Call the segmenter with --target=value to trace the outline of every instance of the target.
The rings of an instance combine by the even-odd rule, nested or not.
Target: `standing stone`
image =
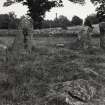
[[[92,39],[91,35],[93,30],[93,27],[89,27],[89,25],[86,31],[86,41],[85,41],[87,48],[91,48],[92,47],[92,43],[91,39]]]
[[[105,49],[105,22],[101,22],[100,24],[99,22],[100,35],[100,47],[104,49]]]
[[[80,48],[84,48],[85,36],[84,32],[85,34],[85,28],[82,28],[78,34],[78,41],[80,42],[80,46],[79,44]]]
[[[14,49],[19,51],[20,50],[24,49],[30,51],[32,46],[33,32],[33,24],[32,19],[31,19],[24,17],[23,17],[20,22],[18,29],[19,29],[19,33],[16,37],[14,41],[13,47]]]
[[[91,48],[92,44],[91,46],[91,34],[93,29],[89,27],[83,27],[79,33],[78,35],[78,39],[80,42],[80,46],[84,49],[86,49]]]

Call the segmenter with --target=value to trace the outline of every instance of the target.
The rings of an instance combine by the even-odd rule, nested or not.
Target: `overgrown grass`
[[[33,42],[34,48],[33,46],[32,51],[29,55],[29,53],[25,53],[25,51],[21,52],[11,51],[10,50],[7,56],[8,59],[9,60],[0,65],[1,72],[8,75],[7,81],[3,80],[3,82],[7,87],[8,88],[3,90],[2,94],[0,94],[1,100],[6,99],[7,103],[11,102],[15,105],[17,103],[21,103],[18,105],[29,105],[31,102],[31,105],[39,104],[43,104],[43,101],[46,96],[49,95],[50,88],[51,84],[61,83],[67,81],[75,80],[79,79],[90,80],[90,78],[98,84],[102,84],[104,87],[104,78],[103,78],[99,80],[102,71],[103,77],[105,73],[102,69],[99,74],[100,67],[95,70],[96,66],[94,66],[98,63],[102,63],[105,61],[105,57],[100,57],[101,55],[105,56],[104,51],[103,52],[99,49],[97,50],[92,50],[96,52],[94,53],[86,53],[82,50],[77,49],[77,45],[74,46],[76,50],[74,50],[69,47],[75,40],[75,38],[61,37],[53,37],[55,38],[49,37],[51,38],[46,37],[44,38],[40,37],[35,39]],[[94,68],[92,70],[98,73],[99,73],[98,77],[94,74],[86,72],[85,71],[86,68],[90,68],[88,69]],[[65,45],[62,47],[56,46],[57,43],[62,43]],[[4,88],[4,86],[0,85],[1,86]],[[14,90],[14,93],[11,92]],[[93,40],[97,42],[95,39]],[[1,79],[0,82],[2,81]],[[9,91],[10,93],[7,92]],[[7,95],[10,94],[9,96]]]

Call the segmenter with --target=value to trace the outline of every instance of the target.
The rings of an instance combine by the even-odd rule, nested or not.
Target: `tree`
[[[77,16],[74,16],[71,21],[72,25],[82,25],[83,21],[82,19]]]
[[[85,18],[85,22],[84,23],[86,26],[87,22],[88,21],[89,21],[93,24],[98,24],[99,23],[99,19],[98,19],[96,14],[92,14],[90,15]]]
[[[28,14],[30,16],[31,16],[35,23],[34,26],[35,24],[35,28],[37,25],[38,27],[41,22],[43,18],[46,11],[48,11],[53,7],[58,6],[62,6],[63,4],[62,5],[62,0],[59,0],[59,2],[58,4],[57,2],[58,0],[51,0],[53,1],[49,0],[51,1],[47,0],[26,0],[26,2],[23,2],[23,4],[28,6],[29,9]],[[105,17],[105,0],[89,0],[94,4],[101,4],[97,7],[96,11],[97,9],[97,17],[101,19]],[[68,0],[74,3],[86,4],[85,3],[85,1],[87,0]],[[4,6],[8,6],[12,4],[12,2],[13,4],[15,0],[14,1],[12,0],[6,0],[8,1],[4,3]],[[21,2],[25,0],[23,0],[16,0],[16,2]]]
[[[48,11],[52,8],[56,6],[62,6],[62,1],[60,0],[60,1],[58,4],[56,0],[55,1],[43,0],[25,0],[27,1],[21,0],[16,0],[16,2],[21,2],[24,4],[22,5],[27,5],[29,10],[28,10],[27,14],[34,20],[34,28],[40,28],[42,20],[43,20],[44,16],[46,11]],[[7,6],[12,4],[13,3],[15,2],[10,2],[13,0],[6,0],[8,1],[4,3],[5,5],[3,6]]]
[[[54,28],[54,21],[52,20],[44,20],[43,19],[41,28]]]
[[[11,12],[8,14],[0,14],[0,29],[16,29],[17,28],[19,23],[19,19],[15,17],[17,16],[13,13]]]
[[[8,14],[0,14],[0,29],[8,29],[9,19],[9,18]]]
[[[71,25],[71,23],[69,19],[66,18],[68,17],[61,15],[59,17],[54,19],[55,20],[43,20],[42,24],[42,28],[51,28],[62,27],[64,29],[68,28],[67,27]]]
[[[96,10],[97,12],[97,17],[98,17],[100,22],[104,20],[105,22],[105,0],[101,0],[97,1],[99,3],[99,5]]]
[[[66,29],[70,24],[70,22],[66,16],[60,15],[58,19],[58,21],[60,25],[60,27],[63,27],[61,28]]]
[[[17,29],[18,27],[18,26],[20,19],[16,18],[16,14],[15,16],[14,12],[11,12],[8,14],[9,18],[8,29]]]

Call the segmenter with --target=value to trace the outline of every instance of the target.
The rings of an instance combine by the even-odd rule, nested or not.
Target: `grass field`
[[[68,81],[76,80],[81,79],[90,81],[95,84],[96,89],[97,89],[96,95],[92,100],[91,102],[84,103],[84,105],[103,105],[105,104],[104,100],[105,94],[102,92],[104,92],[105,82],[105,51],[99,48],[99,38],[92,38],[92,44],[93,48],[92,49],[88,51],[84,51],[84,50],[79,48],[79,44],[76,37],[56,37],[50,36],[52,37],[34,37],[33,44],[34,45],[33,50],[31,54],[25,54],[14,52],[10,52],[8,55],[8,61],[6,62],[2,62],[1,60],[0,67],[0,75],[2,75],[0,79],[0,86],[1,88],[0,93],[1,105],[37,105],[42,105],[43,104],[46,97],[49,96],[49,91],[52,89],[50,88],[52,84],[62,83]],[[14,37],[0,37],[1,43],[5,43],[7,45],[11,45],[14,39]],[[12,93],[13,88],[15,88],[15,93]],[[7,88],[3,87],[7,86]],[[14,101],[13,97],[15,97]]]
[[[33,31],[34,36],[37,36],[35,35],[40,36],[50,36],[48,35],[52,34],[56,36],[60,34],[60,36],[63,34],[67,34],[69,36],[73,35],[74,32],[75,34],[79,32],[83,27],[84,26],[75,26],[71,27],[68,27],[67,30],[65,30],[59,27],[58,28],[54,28],[40,29],[41,30],[37,29]],[[8,29],[0,29],[0,36],[11,36],[12,37],[18,34],[19,34],[19,30],[13,29],[15,30],[10,29],[6,30]],[[94,34],[99,35],[100,31],[99,30],[99,25],[97,24],[92,26],[94,27],[93,32],[94,35],[96,35]]]

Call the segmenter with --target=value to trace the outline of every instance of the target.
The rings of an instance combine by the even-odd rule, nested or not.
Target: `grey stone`
[[[83,102],[87,102],[91,100],[94,96],[96,92],[96,89],[92,86],[90,85],[88,81],[80,79],[78,80],[72,81],[68,81],[63,84],[65,86],[63,86],[65,91],[68,96],[73,98],[79,101]]]
[[[52,105],[50,104],[57,105],[95,105],[93,104],[88,104],[91,103],[92,100],[96,94],[96,89],[89,81],[81,79],[79,79],[77,80],[64,82],[56,84],[51,84],[50,90],[48,94],[47,101],[47,105]],[[55,100],[57,101],[54,101]],[[57,102],[59,103],[56,103]]]
[[[32,19],[30,19],[25,17],[24,16],[21,20],[18,28],[19,32],[16,36],[13,44],[13,49],[18,51],[24,49],[30,50],[32,46],[33,32],[33,24]]]

